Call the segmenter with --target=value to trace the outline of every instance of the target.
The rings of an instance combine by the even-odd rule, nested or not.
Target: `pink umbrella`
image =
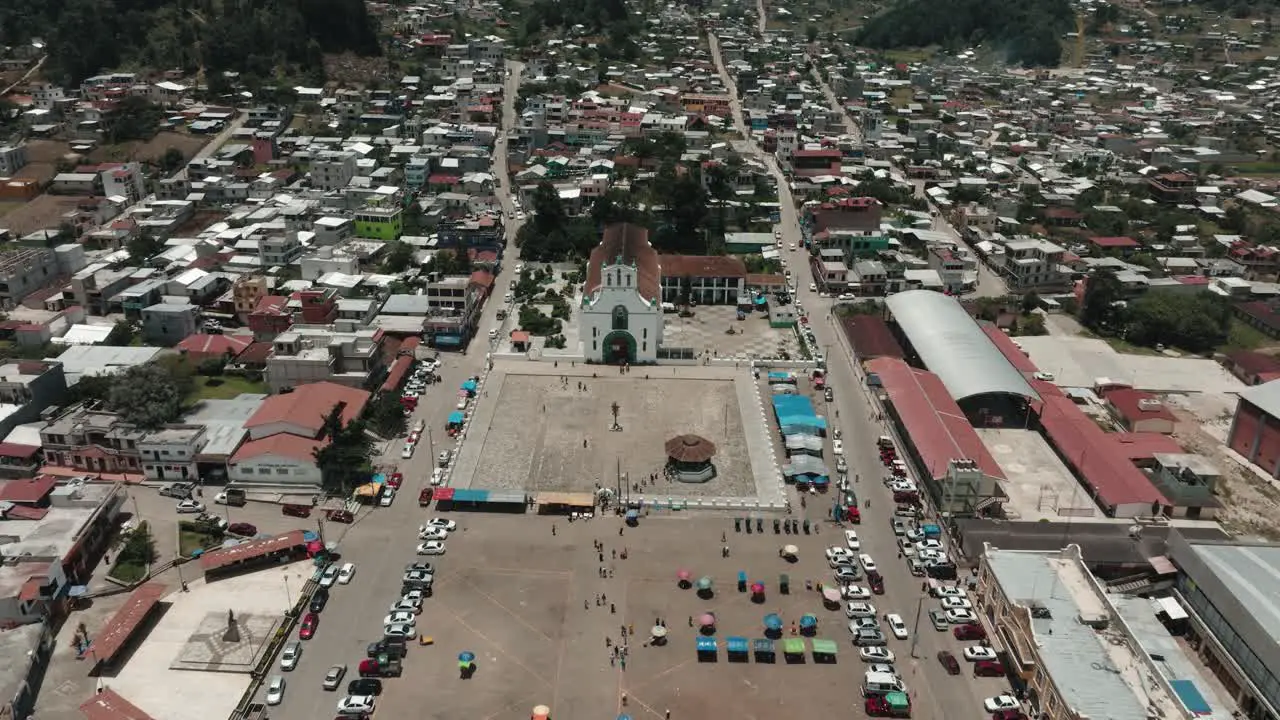
[[[677,571],[677,576],[678,580],[683,581],[689,581],[691,578],[691,572],[685,569],[681,569]]]
[[[823,595],[824,599],[830,602],[838,602],[841,598],[841,594],[839,589],[832,587],[828,587],[823,589]]]
[[[710,626],[715,624],[715,616],[709,613],[701,615],[699,619],[700,625],[704,626]]]
[[[765,586],[761,583],[755,583],[751,585],[751,592],[754,594],[763,594],[765,590]]]

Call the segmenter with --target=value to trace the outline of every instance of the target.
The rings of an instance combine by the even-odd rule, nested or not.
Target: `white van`
[[[672,303],[668,302],[664,302],[660,305],[662,313],[675,313],[677,310],[676,306]]]
[[[864,683],[862,689],[864,697],[881,696],[893,692],[906,692],[905,685],[898,676],[890,673],[867,671],[864,676]]]

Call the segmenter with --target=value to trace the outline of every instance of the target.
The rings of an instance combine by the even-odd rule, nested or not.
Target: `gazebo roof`
[[[687,434],[673,437],[665,443],[665,449],[668,456],[676,462],[691,463],[707,462],[714,456],[717,450],[715,444],[699,436],[691,434]]]

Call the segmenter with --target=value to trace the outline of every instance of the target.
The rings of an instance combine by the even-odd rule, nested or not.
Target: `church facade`
[[[587,267],[587,276],[579,315],[580,339],[583,357],[590,362],[610,364],[643,364],[656,362],[663,329],[663,314],[661,304],[661,271],[658,254],[649,242],[647,228],[620,222],[606,228],[600,244],[592,251]]]

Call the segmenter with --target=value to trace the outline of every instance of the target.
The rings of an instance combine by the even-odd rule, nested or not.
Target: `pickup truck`
[[[359,664],[359,676],[364,677],[399,677],[402,673],[402,664],[400,660],[390,658],[385,655],[380,655],[379,657],[362,660]]]
[[[403,658],[407,653],[407,648],[405,643],[397,641],[384,639],[376,642],[370,643],[367,648],[367,658],[377,658],[381,655],[385,655],[395,658]]]
[[[189,498],[196,487],[194,483],[172,483],[163,486],[158,490],[161,496],[183,499]]]

